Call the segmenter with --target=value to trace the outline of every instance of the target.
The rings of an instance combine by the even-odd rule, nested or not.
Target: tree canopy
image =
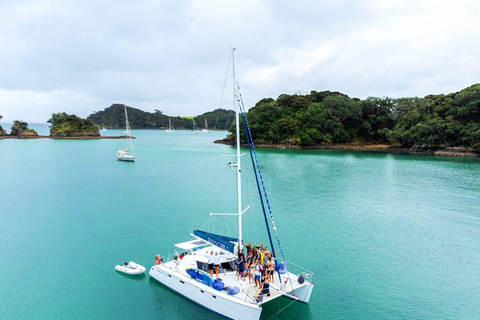
[[[0,136],[6,134],[6,132],[0,124]],[[1,116],[0,114],[0,121],[3,117],[2,114]]]
[[[71,115],[64,113],[54,113],[49,121],[47,122],[52,123],[50,130],[50,136],[73,136],[78,134],[99,135],[99,126],[90,120],[81,118],[73,114]]]
[[[476,84],[459,92],[446,95],[430,95],[423,98],[387,98],[369,97],[363,100],[352,98],[342,93],[326,91],[318,92],[314,91],[306,95],[280,95],[277,99],[265,98],[259,101],[247,114],[252,135],[258,142],[269,143],[282,143],[288,141],[302,145],[310,145],[326,143],[344,143],[359,142],[388,143],[405,147],[447,147],[460,146],[480,150],[480,84]],[[233,134],[235,128],[231,125],[230,130]]]
[[[128,117],[131,129],[163,129],[168,128],[168,119],[170,118],[173,124],[176,129],[192,129],[192,122],[190,118],[177,116],[175,117],[166,115],[161,111],[155,108],[153,113],[134,108],[127,106]],[[125,127],[125,116],[124,111],[125,105],[121,104],[114,104],[102,111],[95,112],[86,118],[101,126],[117,129]],[[233,120],[233,110],[218,109],[213,111],[202,114],[193,118],[200,127],[203,127],[206,118],[211,129],[217,129],[226,130]]]
[[[21,136],[25,135],[30,136],[38,136],[37,132],[33,129],[28,128],[28,123],[23,121],[16,120],[15,119],[11,128],[11,132],[10,135],[13,136]]]

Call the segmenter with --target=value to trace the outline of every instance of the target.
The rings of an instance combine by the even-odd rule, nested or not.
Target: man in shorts
[[[241,276],[243,281],[245,281],[244,269],[245,267],[245,261],[244,250],[241,250],[238,256],[237,262],[237,281],[239,281],[239,278],[241,274]]]
[[[213,277],[214,259],[213,251],[212,250],[209,254],[207,250],[206,256],[208,260],[208,268],[210,276]]]

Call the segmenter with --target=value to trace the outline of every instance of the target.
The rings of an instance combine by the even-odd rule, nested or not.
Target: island
[[[202,128],[206,120],[209,125],[211,130],[227,130],[232,124],[234,120],[234,111],[220,108],[212,111],[207,112],[197,116],[188,117],[170,116],[166,115],[161,111],[155,108],[153,113],[127,106],[130,127],[133,129],[167,129],[169,125],[169,118],[172,122],[175,129],[193,129],[193,120]],[[102,127],[109,129],[122,129],[125,125],[125,105],[121,104],[113,104],[102,111],[96,111],[89,115],[87,119]]]
[[[21,121],[15,120],[11,128],[11,133],[7,135],[4,129],[0,127],[0,139],[40,139],[44,138],[61,139],[123,139],[128,137],[126,136],[101,136],[99,132],[99,126],[90,120],[81,118],[73,114],[70,115],[63,112],[52,114],[52,117],[48,121],[51,125],[49,136],[40,136],[35,130],[28,128],[28,123]]]
[[[387,98],[369,97],[363,100],[338,92],[324,91],[320,92],[312,91],[308,94],[281,95],[276,99],[265,97],[246,113],[250,128],[256,147],[267,147],[317,149],[368,150],[400,152],[420,152],[425,154],[480,157],[480,84],[476,84],[457,92],[444,95],[429,95],[423,98],[415,97],[393,99]],[[225,139],[215,141],[219,143],[232,144],[235,136],[231,127],[229,136]],[[246,141],[242,138],[242,143],[246,146]],[[244,137],[242,124],[242,136]]]

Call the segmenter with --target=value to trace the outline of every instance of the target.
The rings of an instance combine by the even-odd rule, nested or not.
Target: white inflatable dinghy
[[[142,266],[132,261],[128,262],[125,261],[122,265],[116,265],[115,268],[116,270],[127,274],[134,275],[142,274],[146,270],[145,267]]]

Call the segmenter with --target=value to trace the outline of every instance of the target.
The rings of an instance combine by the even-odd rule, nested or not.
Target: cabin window
[[[197,261],[197,269],[202,270],[208,273],[209,272],[208,267],[208,263],[200,262],[202,261]]]

